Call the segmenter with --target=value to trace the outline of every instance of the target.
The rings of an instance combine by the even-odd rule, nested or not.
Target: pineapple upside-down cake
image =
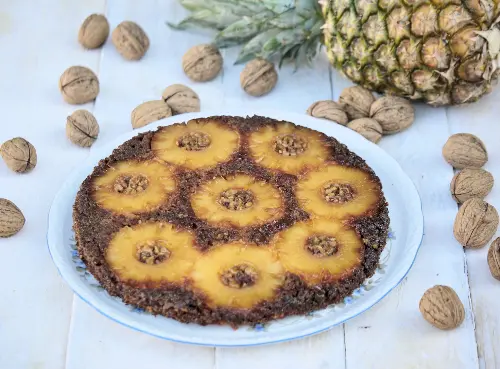
[[[388,210],[379,179],[363,160],[338,141],[319,132],[290,123],[257,116],[247,118],[220,116],[193,120],[160,128],[155,131],[139,134],[113,151],[112,155],[101,161],[80,188],[74,206],[74,226],[79,254],[89,270],[111,295],[120,297],[124,302],[179,321],[203,324],[252,324],[310,312],[341,301],[373,274],[386,241],[389,224]]]

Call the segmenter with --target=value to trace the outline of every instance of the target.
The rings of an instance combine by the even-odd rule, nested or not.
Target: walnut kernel
[[[344,203],[352,200],[356,196],[356,192],[354,188],[350,185],[345,183],[338,183],[330,182],[324,185],[322,189],[323,195],[326,201],[332,203]]]
[[[152,265],[160,264],[165,261],[170,257],[171,253],[165,245],[165,243],[159,240],[154,241],[150,240],[142,244],[137,245],[136,250],[136,259],[145,264]]]
[[[115,181],[113,186],[113,190],[118,193],[127,195],[136,194],[140,193],[146,190],[149,185],[149,181],[147,177],[141,174],[135,175],[122,175],[118,177]]]
[[[225,271],[220,274],[220,279],[223,284],[231,288],[240,289],[252,286],[257,282],[258,277],[258,273],[256,269],[252,266],[247,264],[238,264]]]
[[[334,237],[326,235],[315,235],[308,238],[305,245],[307,251],[311,253],[313,256],[321,258],[331,256],[335,254],[338,250],[338,241]]]
[[[203,132],[194,131],[196,132],[191,132],[180,137],[177,141],[177,146],[183,148],[188,151],[199,151],[203,150],[207,148],[211,145],[211,139],[209,135]]]
[[[295,156],[303,154],[307,149],[308,145],[306,140],[298,135],[292,134],[287,134],[279,136],[275,139],[274,147],[275,151],[280,154],[284,156]]]
[[[229,189],[224,191],[220,194],[219,201],[220,204],[229,210],[240,211],[251,207],[254,203],[254,197],[253,193],[247,190],[237,189]]]

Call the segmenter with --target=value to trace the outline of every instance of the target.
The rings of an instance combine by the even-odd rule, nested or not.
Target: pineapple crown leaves
[[[209,28],[218,31],[213,42],[218,48],[224,48],[243,45],[235,64],[243,63],[258,57],[266,59],[278,58],[280,67],[284,61],[295,61],[296,67],[300,61],[311,62],[319,50],[321,43],[323,19],[319,3],[314,0],[179,0],[182,6],[191,11],[190,15],[177,24],[167,23],[171,28],[183,30],[195,27]]]

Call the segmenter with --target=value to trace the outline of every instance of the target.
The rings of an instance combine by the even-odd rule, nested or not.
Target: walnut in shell
[[[66,130],[66,134],[70,141],[79,146],[84,147],[90,147],[94,143],[98,136],[99,132],[99,126],[93,114],[85,110],[77,110],[67,117]]]
[[[324,100],[322,101],[318,101],[312,104],[307,110],[307,114],[317,118],[324,118],[345,126],[348,122],[348,118],[346,113],[341,104],[331,100]]]
[[[379,142],[382,136],[382,128],[380,124],[376,120],[369,118],[360,118],[352,121],[347,124],[347,127],[357,132],[370,141],[375,143]]]
[[[145,54],[148,51],[150,44],[149,38],[143,29],[137,24],[131,21],[123,21],[112,31],[112,41],[117,51],[127,60],[140,60]]]
[[[375,100],[375,98],[371,92],[364,88],[359,86],[352,86],[344,89],[340,95],[339,100],[347,114],[349,120],[359,119],[360,118],[369,117],[370,113],[370,108]]]
[[[442,330],[448,330],[456,328],[461,325],[465,318],[465,310],[463,304],[454,290],[447,286],[437,285],[427,290],[422,297],[419,304],[419,309],[425,320],[434,326]]]
[[[37,156],[36,151],[33,145],[22,137],[17,137],[3,143],[0,148],[0,154],[8,167],[12,170],[18,173],[23,173],[31,171],[37,165]]]
[[[448,139],[443,148],[442,153],[446,161],[455,168],[462,169],[467,167],[478,168],[482,167],[487,162],[488,158],[487,150],[483,142],[479,138],[474,135],[466,133],[459,133],[453,135]]]
[[[498,226],[499,220],[498,214],[495,207],[478,198],[471,198],[463,203],[459,210],[454,223],[454,236],[461,245],[466,248],[478,248],[482,247],[488,243],[496,232]]]
[[[81,45],[88,49],[93,49],[98,48],[104,44],[109,35],[110,29],[109,24],[105,16],[100,14],[92,14],[86,18],[80,28],[78,36],[78,40]]]
[[[415,112],[414,108],[410,102],[404,98],[393,96],[385,96],[375,101],[370,108],[370,116],[379,122],[383,130],[383,134],[393,134],[406,129],[411,126],[414,121],[415,116]]]
[[[257,58],[247,63],[242,71],[240,75],[240,81],[242,89],[250,95],[255,97],[262,96],[270,92],[275,86],[277,82],[278,75],[273,64],[265,59]]]
[[[169,105],[172,110],[173,115],[192,112],[200,112],[200,100],[198,96],[195,91],[188,87],[181,84],[175,84],[167,87],[163,92],[162,97],[165,102]]]
[[[492,275],[495,279],[500,280],[500,238],[498,238],[494,240],[489,249],[487,259],[490,271]]]
[[[453,199],[458,203],[462,203],[471,198],[477,198],[484,199],[490,192],[494,184],[494,178],[490,172],[480,168],[466,168],[455,174],[450,185],[450,189]]]
[[[91,69],[81,66],[73,66],[64,71],[59,80],[59,88],[65,101],[71,104],[83,104],[95,100],[99,92],[99,82],[97,77]]]
[[[23,227],[25,223],[25,219],[23,214],[19,208],[15,204],[8,200],[0,197],[0,237],[3,238],[10,237],[14,235],[20,231]]]
[[[214,79],[221,71],[223,63],[222,57],[219,51],[215,46],[208,44],[202,44],[190,48],[184,55],[182,59],[182,66],[185,73],[192,81],[203,82]]]
[[[143,103],[138,106],[132,111],[131,116],[132,127],[135,129],[142,127],[146,125],[164,118],[172,116],[172,111],[170,107],[162,100],[154,100],[152,101],[148,101]]]

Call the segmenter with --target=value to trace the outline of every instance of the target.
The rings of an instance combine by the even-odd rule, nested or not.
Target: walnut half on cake
[[[290,123],[257,116],[246,117],[215,116],[176,124],[138,135],[121,145],[99,163],[83,183],[77,195],[73,215],[78,251],[87,268],[111,295],[120,297],[124,302],[179,321],[202,324],[228,324],[234,326],[260,323],[293,315],[304,314],[340,302],[374,273],[386,241],[389,224],[388,210],[379,179],[363,160],[338,141],[319,132]]]

